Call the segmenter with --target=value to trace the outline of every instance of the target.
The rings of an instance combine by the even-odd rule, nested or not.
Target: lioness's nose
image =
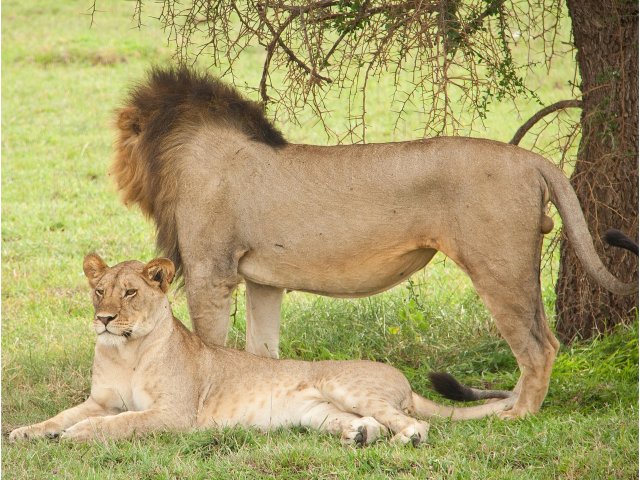
[[[96,318],[106,326],[106,325],[117,317],[117,314],[112,314],[114,315],[108,314],[104,314],[100,315],[96,315]]]

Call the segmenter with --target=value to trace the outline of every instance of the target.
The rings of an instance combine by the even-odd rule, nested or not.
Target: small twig
[[[86,15],[90,16],[91,20],[90,21],[90,27],[91,29],[94,23],[95,13],[100,12],[98,13],[102,13],[102,11],[98,10],[97,7],[97,0],[94,0],[91,6],[89,7],[88,12]]]
[[[266,2],[262,5],[258,4],[258,7],[272,8],[292,12],[299,14],[309,12],[313,10],[326,8],[338,5],[341,2],[334,0],[324,0],[305,6],[289,5],[285,5],[276,3],[272,3]]]
[[[231,312],[230,317],[232,321],[232,325],[235,329],[236,325],[236,322],[238,310],[238,291],[236,288],[233,293],[233,311]]]
[[[138,29],[141,29],[142,25],[142,23],[141,16],[142,18],[143,1],[141,0],[137,0],[134,6],[134,12],[132,16],[133,20],[137,20],[137,25]],[[95,6],[95,1],[94,4]]]
[[[571,100],[565,100],[557,102],[542,109],[535,114],[520,127],[512,139],[509,143],[513,145],[518,145],[526,133],[540,120],[547,115],[561,109],[572,108],[582,108],[582,100],[573,99]]]

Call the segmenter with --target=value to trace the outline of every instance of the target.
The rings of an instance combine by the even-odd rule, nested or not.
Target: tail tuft
[[[451,375],[443,372],[429,372],[429,378],[434,390],[444,397],[451,400],[458,401],[468,401],[477,400],[472,389],[462,384]]]
[[[451,400],[458,401],[472,401],[488,399],[506,399],[514,396],[514,392],[503,390],[486,390],[469,387],[461,383],[448,373],[440,372],[430,372],[429,377],[434,390],[444,397]]]
[[[628,250],[632,252],[637,256],[639,255],[639,249],[638,244],[631,239],[618,229],[610,229],[605,232],[602,238],[607,243],[612,246],[622,248]]]

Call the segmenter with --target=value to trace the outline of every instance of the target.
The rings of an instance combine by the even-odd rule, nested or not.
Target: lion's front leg
[[[62,440],[84,441],[127,438],[136,435],[141,435],[157,431],[178,430],[187,430],[192,426],[187,416],[165,410],[151,409],[138,412],[128,411],[112,416],[87,418],[65,430],[61,435]]]
[[[267,357],[278,358],[279,354],[279,336],[280,316],[283,288],[257,284],[245,279],[246,285],[246,350],[256,355]]]
[[[210,346],[219,345],[225,346],[228,333],[230,320],[230,311],[232,300],[232,295],[236,285],[226,281],[208,281],[204,282],[187,278],[186,282],[189,310],[195,332],[202,340],[206,344]]]
[[[190,316],[192,320],[195,333],[209,346],[222,345],[226,343],[230,320],[230,311],[233,292],[241,280],[238,274],[238,261],[244,250],[225,242],[214,245],[204,245],[196,243],[183,246],[183,264],[186,290]],[[211,258],[203,258],[204,251]]]
[[[67,428],[90,417],[97,417],[110,414],[110,412],[97,403],[91,398],[79,405],[66,410],[48,420],[32,425],[19,428],[12,431],[9,436],[9,441],[15,441],[28,440],[41,437],[46,437],[53,438],[57,437]]]
[[[199,260],[185,254],[184,266],[185,284],[190,315],[195,332],[205,344],[210,346],[225,345],[230,321],[230,310],[233,292],[240,280],[237,271],[237,260],[226,259],[219,260],[220,264],[216,266],[209,261]]]

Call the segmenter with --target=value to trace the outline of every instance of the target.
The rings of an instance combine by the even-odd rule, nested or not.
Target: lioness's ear
[[[84,259],[83,264],[83,268],[85,275],[88,279],[90,285],[93,289],[97,282],[97,280],[104,272],[109,266],[104,262],[100,256],[94,253],[92,253],[87,255]]]
[[[149,262],[144,268],[143,273],[150,281],[158,283],[162,291],[166,293],[175,275],[175,267],[172,261],[166,258],[158,258]]]

